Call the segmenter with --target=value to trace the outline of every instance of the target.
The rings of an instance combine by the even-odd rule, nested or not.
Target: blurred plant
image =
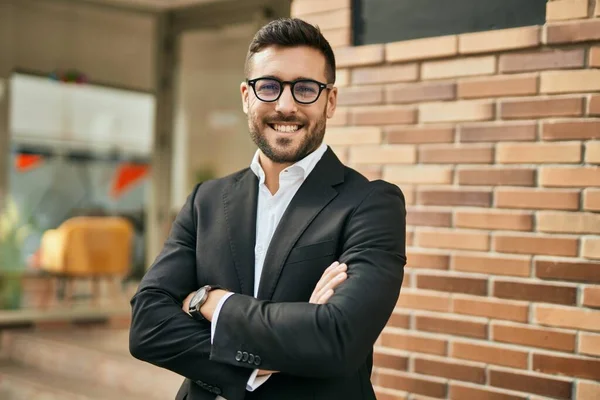
[[[23,259],[23,246],[27,237],[34,232],[33,215],[29,215],[24,221],[21,216],[17,205],[12,198],[8,198],[3,209],[0,213],[0,308],[18,308],[20,304],[21,294],[21,276],[25,268],[25,263]]]

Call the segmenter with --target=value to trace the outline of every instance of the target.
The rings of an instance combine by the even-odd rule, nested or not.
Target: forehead
[[[250,78],[254,78],[262,76],[274,76],[284,80],[293,80],[300,77],[309,78],[321,81],[325,81],[325,71],[326,61],[324,55],[318,50],[307,46],[289,47],[284,47],[270,46],[254,54],[252,61],[250,72]]]

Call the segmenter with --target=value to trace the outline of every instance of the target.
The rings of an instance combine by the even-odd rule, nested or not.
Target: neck
[[[279,177],[281,172],[286,168],[292,165],[294,163],[277,163],[273,161],[260,152],[259,155],[259,161],[262,168],[265,174],[265,184],[273,196],[278,191],[279,187]]]

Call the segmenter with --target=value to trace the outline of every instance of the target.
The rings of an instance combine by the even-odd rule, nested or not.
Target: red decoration
[[[116,199],[137,183],[144,179],[150,170],[149,165],[125,163],[121,165],[117,168],[111,189],[111,196]]]
[[[43,156],[39,155],[31,154],[18,154],[15,161],[15,166],[18,172],[25,172],[33,169],[39,166],[43,161]]]

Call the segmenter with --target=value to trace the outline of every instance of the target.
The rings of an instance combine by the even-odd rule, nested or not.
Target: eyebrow
[[[275,75],[265,75],[260,77],[261,78],[271,78],[280,80],[284,81],[281,78]],[[313,78],[303,76],[299,76],[292,80],[316,80]]]

